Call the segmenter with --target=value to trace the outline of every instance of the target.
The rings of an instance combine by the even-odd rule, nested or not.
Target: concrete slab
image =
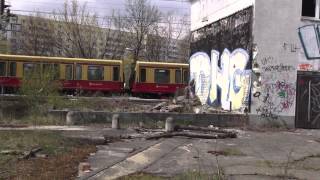
[[[173,138],[156,141],[146,141],[142,139],[136,139],[116,142],[103,146],[98,146],[98,151],[94,156],[90,156],[88,160],[95,173],[91,174],[90,179],[106,179],[113,178],[137,172],[143,172],[166,176],[173,176],[192,171],[201,171],[206,173],[213,174],[219,169],[223,170],[229,179],[244,179],[248,180],[253,179],[279,179],[279,176],[287,174],[294,179],[299,179],[318,180],[320,176],[320,130],[298,130],[287,132],[265,132],[239,131],[238,138],[234,139],[213,140],[199,139]],[[41,127],[36,129],[62,130],[66,136],[77,137],[103,138],[103,135],[116,136],[135,133],[133,130],[126,130],[114,131],[110,129],[101,127],[83,127]],[[217,156],[207,152],[209,151],[224,151],[230,154]],[[29,128],[26,130],[33,130],[33,128]]]
[[[175,139],[170,139],[164,140],[150,147],[143,151],[132,156],[127,157],[124,161],[119,162],[119,163],[112,166],[89,178],[87,179],[114,179],[140,171],[146,168],[154,163],[183,144],[188,140],[186,139],[179,139],[173,138]]]

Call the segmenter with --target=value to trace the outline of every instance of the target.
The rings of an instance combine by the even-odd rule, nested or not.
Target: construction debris
[[[201,106],[201,103],[199,99],[200,98],[195,97],[191,99],[190,98],[188,99],[184,96],[178,96],[169,102],[162,102],[150,109],[150,112],[161,112],[165,113],[174,112],[185,112],[194,113],[193,108],[193,107],[198,106],[202,107]]]
[[[47,154],[43,154],[39,152],[42,151],[42,148],[35,148],[33,149],[32,150],[23,152],[24,151],[10,150],[6,150],[0,151],[0,155],[8,155],[21,156],[17,159],[23,160],[21,159],[28,159],[33,157],[40,158],[47,158],[48,156]]]
[[[230,133],[226,133],[208,134],[203,133],[185,132],[167,132],[165,133],[159,134],[146,137],[145,139],[148,140],[150,140],[164,138],[170,138],[176,136],[182,136],[192,138],[212,139],[221,139],[232,138],[236,138],[236,135]]]
[[[87,173],[91,172],[92,171],[91,166],[90,164],[86,162],[83,162],[79,164],[78,169],[78,177],[80,177]]]
[[[209,132],[220,133],[224,133],[229,134],[227,133],[234,134],[236,137],[236,132],[226,130],[218,128],[219,127],[209,128],[204,127],[190,126],[181,126],[179,125],[175,126],[175,128],[176,131],[183,130],[189,130],[196,131]]]
[[[12,150],[2,150],[4,151],[0,151],[0,154],[3,155],[21,155],[24,153],[22,151]]]
[[[36,157],[36,154],[40,152],[41,150],[42,152],[42,148],[36,147],[38,148],[33,148],[32,150],[24,152],[23,154],[25,154],[23,156],[18,159],[28,159],[32,157]]]
[[[155,129],[137,128],[133,129],[135,130],[137,134],[123,135],[117,136],[111,137],[113,136],[104,136],[106,144],[107,143],[109,143],[117,141],[134,139],[138,138],[142,138],[148,140],[158,139],[163,138],[169,138],[177,136],[182,136],[192,138],[214,139],[237,138],[237,132],[229,130],[221,129],[216,127],[210,128],[194,126],[183,126],[177,125],[175,126],[172,118],[168,117],[166,121],[166,125],[165,129]]]
[[[154,110],[160,110],[162,107],[167,105],[167,102],[162,102],[158,104],[151,109],[151,111]]]

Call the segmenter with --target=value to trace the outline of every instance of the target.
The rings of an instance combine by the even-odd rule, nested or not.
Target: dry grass
[[[197,172],[192,172],[190,171],[176,176],[174,177],[165,177],[157,176],[149,174],[143,173],[138,173],[123,177],[116,179],[119,180],[160,180],[224,180],[226,179],[224,175],[223,174],[217,175],[219,174],[206,174],[201,172],[195,171]]]
[[[32,158],[25,160],[18,160],[19,155],[0,155],[0,179],[71,179],[75,177],[77,173],[77,169],[79,162],[81,162],[91,153],[96,151],[95,145],[88,141],[72,139],[64,137],[57,132],[35,131],[0,131],[0,151],[3,150],[29,151],[35,147],[40,147],[43,149],[41,153],[47,154],[49,158]]]

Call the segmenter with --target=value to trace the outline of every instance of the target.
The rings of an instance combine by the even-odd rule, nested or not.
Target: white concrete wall
[[[191,2],[191,31],[193,31],[200,28],[205,26],[211,24],[211,23],[223,18],[235,13],[236,12],[246,8],[253,5],[254,4],[254,0],[195,0]]]
[[[258,63],[261,74],[261,88],[257,89],[253,87],[251,110],[251,114],[257,114],[263,117],[267,117],[276,118],[280,116],[295,116],[296,98],[296,90],[297,70],[299,67],[299,62],[306,60],[300,41],[298,34],[298,28],[307,22],[301,20],[302,0],[256,0],[253,30],[254,42],[257,48],[257,55],[253,60]]]

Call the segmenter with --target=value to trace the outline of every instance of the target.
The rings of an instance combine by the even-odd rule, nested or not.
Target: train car
[[[28,56],[14,55],[0,55],[0,84],[2,91],[16,89],[21,86],[21,81],[26,75],[37,67],[43,70],[49,67],[54,68],[57,74],[54,80],[60,81],[62,86],[62,90],[72,92],[79,90],[90,92],[115,92],[119,93],[123,92],[123,69],[121,60],[112,60],[90,59],[71,58],[53,57]]]
[[[179,89],[183,88],[187,85],[189,77],[189,65],[181,63],[173,63],[151,62],[147,62],[137,61],[135,68],[135,76],[134,80],[131,84],[131,92],[136,95],[142,94],[161,95],[172,95]]]

